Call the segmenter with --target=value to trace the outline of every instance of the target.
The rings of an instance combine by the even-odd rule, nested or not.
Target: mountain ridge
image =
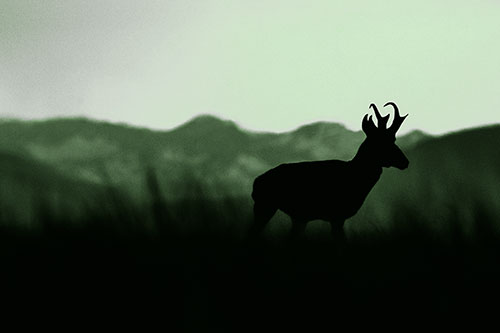
[[[151,128],[146,126],[136,125],[124,122],[117,122],[98,119],[85,116],[65,117],[53,117],[41,119],[33,119],[29,120],[10,117],[0,117],[0,126],[7,124],[16,124],[37,125],[45,123],[63,124],[79,122],[83,123],[109,126],[132,129],[142,131],[146,131],[156,133],[161,133],[174,132],[183,129],[189,128],[195,124],[224,124],[229,127],[235,127],[239,130],[252,134],[263,134],[282,135],[304,130],[304,128],[328,126],[341,128],[353,132],[358,132],[362,130],[352,130],[346,127],[343,123],[337,122],[322,121],[322,120],[306,123],[292,129],[283,131],[276,131],[249,129],[242,126],[232,120],[221,118],[215,115],[206,113],[208,114],[201,114],[189,119],[185,122],[171,128],[165,129]],[[426,132],[420,129],[415,129],[401,136],[402,137],[414,132],[420,132],[428,136],[437,136],[444,135],[451,132],[438,135],[434,135]],[[461,129],[456,131],[463,131]]]
[[[16,207],[16,203],[21,203],[17,211],[21,212],[32,202],[32,198],[50,196],[56,201],[67,200],[76,205],[97,198],[106,198],[109,185],[122,191],[139,202],[149,197],[146,178],[149,170],[154,170],[162,192],[169,201],[193,196],[207,198],[240,197],[249,202],[252,183],[256,176],[278,164],[311,160],[337,159],[350,160],[365,137],[363,131],[352,131],[339,124],[323,122],[310,123],[287,133],[252,133],[238,127],[234,122],[221,120],[215,117],[200,117],[170,131],[156,131],[82,118],[32,122],[14,121],[0,122],[0,170],[3,175],[0,207]],[[500,210],[500,205],[494,203],[500,196],[500,147],[500,123],[432,137],[421,131],[414,131],[397,139],[397,143],[410,159],[410,168],[404,172],[392,168],[384,171],[380,181],[371,193],[356,220],[369,222],[374,217],[380,220],[391,220],[390,214],[397,214],[398,207],[406,207],[432,220],[435,211],[446,212],[442,207],[460,202],[467,207],[473,207],[476,197]],[[26,211],[25,221],[31,218]]]
[[[173,129],[161,131],[119,123],[112,123],[83,117],[59,118],[32,121],[14,120],[0,121],[0,151],[9,151],[39,160],[72,177],[94,183],[111,183],[137,192],[143,185],[145,171],[149,168],[155,169],[166,191],[175,194],[178,188],[184,188],[183,182],[188,178],[194,179],[212,188],[219,186],[224,191],[230,188],[238,192],[247,191],[254,177],[264,171],[281,163],[311,160],[336,159],[348,160],[353,157],[365,136],[363,132],[349,130],[342,124],[319,121],[304,125],[292,131],[280,133],[246,131],[230,120],[224,120],[212,115],[200,115]],[[436,137],[417,130],[397,138],[397,142],[405,152]]]

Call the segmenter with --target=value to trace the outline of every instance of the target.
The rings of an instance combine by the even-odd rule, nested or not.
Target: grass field
[[[497,218],[478,205],[467,216],[473,221],[474,231],[459,224],[461,212],[451,209],[443,222],[450,226],[446,232],[436,232],[424,218],[407,206],[395,210],[391,221],[370,220],[366,225],[386,224],[384,229],[364,229],[348,226],[348,243],[340,250],[332,241],[319,222],[308,227],[308,237],[299,243],[287,240],[287,221],[278,215],[260,240],[250,242],[245,239],[245,231],[252,219],[250,201],[244,198],[220,200],[196,199],[173,202],[163,198],[153,176],[149,183],[150,198],[143,204],[133,203],[117,192],[109,192],[105,200],[98,200],[86,208],[85,214],[76,217],[41,202],[36,208],[36,220],[29,227],[16,225],[9,216],[3,215],[0,243],[1,276],[4,302],[11,302],[11,309],[46,311],[62,316],[76,314],[88,319],[100,314],[108,318],[114,313],[121,323],[146,312],[146,317],[186,331],[240,331],[274,323],[279,327],[326,325],[333,327],[342,322],[351,324],[368,316],[382,320],[405,317],[426,319],[494,312],[500,292],[500,238]],[[47,299],[54,305],[47,309]]]

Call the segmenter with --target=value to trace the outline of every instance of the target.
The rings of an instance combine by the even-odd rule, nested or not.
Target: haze
[[[30,119],[63,116],[81,116],[160,129],[172,128],[197,115],[208,113],[233,120],[245,128],[263,131],[285,131],[313,121],[335,121],[357,130],[371,102],[381,105],[390,100],[397,102],[403,114],[410,113],[400,132],[416,129],[437,133],[499,122],[498,111],[500,104],[500,2],[492,0],[466,1],[294,1],[290,0],[240,1],[154,1],[0,0],[0,116]]]

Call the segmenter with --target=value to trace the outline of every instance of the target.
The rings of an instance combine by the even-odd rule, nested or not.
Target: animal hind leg
[[[271,218],[273,217],[277,210],[277,208],[261,203],[254,202],[254,221],[250,228],[249,233],[249,237],[253,238],[261,234],[261,233]]]
[[[333,222],[330,222],[331,228],[331,232],[335,245],[339,248],[343,247],[345,245],[346,239],[344,229],[344,222],[346,221],[337,221]]]
[[[299,219],[293,218],[292,219],[292,223],[290,235],[290,239],[295,241],[304,238],[305,234],[305,230],[306,228],[307,222],[304,221]]]

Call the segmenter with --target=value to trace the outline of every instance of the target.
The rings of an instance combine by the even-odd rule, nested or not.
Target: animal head
[[[378,122],[378,127],[374,123],[371,115],[365,115],[362,122],[362,128],[367,137],[365,141],[366,150],[370,152],[371,158],[383,167],[395,167],[401,170],[405,169],[409,166],[409,162],[405,155],[395,143],[396,137],[396,133],[407,116],[400,116],[398,108],[396,104],[392,102],[388,102],[383,106],[385,107],[389,105],[394,108],[394,118],[391,126],[387,129],[387,124],[389,119],[389,115],[383,116],[380,114],[375,104],[370,104],[369,108],[373,108]]]

